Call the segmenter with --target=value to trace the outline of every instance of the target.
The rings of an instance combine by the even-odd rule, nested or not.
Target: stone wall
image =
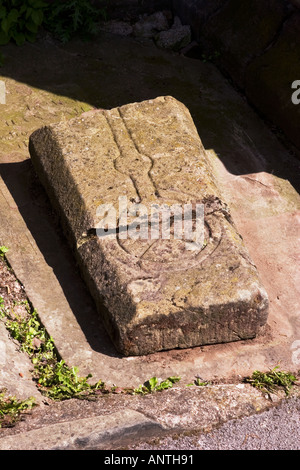
[[[190,24],[194,38],[200,46],[203,54],[208,57],[212,57],[218,67],[244,92],[251,104],[271,122],[282,130],[291,142],[300,150],[300,104],[293,104],[291,97],[293,92],[292,83],[300,78],[300,0],[292,0],[222,0],[173,0],[172,6],[174,13],[179,16],[183,24]]]

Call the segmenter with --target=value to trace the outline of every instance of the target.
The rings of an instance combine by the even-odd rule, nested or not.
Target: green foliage
[[[100,8],[93,6],[89,0],[69,0],[62,2],[59,0],[55,0],[48,9],[44,23],[45,28],[49,30],[56,37],[64,43],[69,41],[73,36],[78,35],[83,39],[88,39],[97,32],[97,21],[102,18],[106,18],[106,11],[105,7]]]
[[[8,252],[9,249],[8,248],[4,246],[0,246],[0,256],[3,257],[4,257],[5,253]]]
[[[267,372],[254,371],[251,377],[246,377],[245,381],[253,386],[258,389],[269,394],[272,393],[276,393],[279,389],[283,389],[287,396],[290,391],[296,380],[296,376],[290,372],[280,371],[278,365],[275,368]]]
[[[5,324],[13,339],[20,343],[20,349],[28,354],[34,366],[33,377],[42,393],[55,400],[62,400],[75,397],[79,398],[91,395],[97,390],[102,389],[105,384],[100,380],[95,384],[91,385],[87,382],[91,375],[84,377],[78,377],[78,368],[67,366],[64,361],[58,359],[53,340],[47,333],[40,323],[38,316],[34,309],[31,313],[30,305],[26,301],[27,315],[21,317],[15,314],[13,310],[9,311],[4,305],[4,300],[0,296],[0,315],[7,318]]]
[[[179,381],[181,377],[173,376],[172,376],[163,381],[162,380],[159,384],[157,377],[153,377],[145,382],[144,383],[144,384],[139,386],[138,388],[134,389],[134,394],[140,394],[144,395],[146,394],[164,390],[173,387],[173,384]]]
[[[48,348],[48,343],[45,330],[40,327],[40,324],[35,311],[33,313],[23,318],[15,315],[13,312],[13,318],[8,319],[6,323],[6,327],[9,331],[12,337],[20,343],[20,348],[31,356],[36,350],[38,345],[43,344],[47,344]],[[30,306],[26,302],[28,314],[30,311]],[[51,338],[50,340],[50,346],[51,344]]]
[[[5,310],[4,301],[3,297],[0,296],[0,318],[5,316]]]
[[[195,385],[200,386],[204,386],[208,385],[209,382],[204,380],[199,377],[196,377],[195,381]]]
[[[210,384],[208,383],[210,382],[206,381],[199,376],[196,376],[196,377],[193,383],[190,383],[186,385],[189,386],[194,386],[192,385],[201,386],[205,386]]]
[[[41,0],[2,0],[0,7],[0,45],[4,45],[8,43],[12,40],[19,46],[23,44],[26,41],[34,42],[38,31],[44,19],[44,12],[47,4]]]
[[[90,0],[66,0],[62,1],[58,0],[48,3],[42,0],[2,0],[0,3],[0,45],[8,44],[11,40],[20,46],[26,41],[34,42],[40,27],[43,27],[53,34],[63,42],[67,42],[74,36],[78,34],[83,38],[89,38],[97,32],[97,21],[102,18],[106,18],[106,10],[105,6],[106,0],[103,0],[103,7],[95,7]],[[0,67],[3,62],[3,55],[0,54]]]
[[[0,427],[10,427],[16,423],[22,413],[30,409],[36,405],[35,400],[33,397],[22,401],[13,396],[8,396],[6,389],[2,389],[4,390],[0,390]]]
[[[68,367],[63,360],[52,364],[48,360],[46,363],[38,362],[35,371],[38,378],[38,386],[43,387],[47,396],[55,400],[64,400],[70,398],[85,398],[89,397],[97,390],[103,390],[104,384],[101,380],[94,384],[89,384],[88,379],[93,376],[90,374],[85,377],[78,377],[78,368],[74,367]]]

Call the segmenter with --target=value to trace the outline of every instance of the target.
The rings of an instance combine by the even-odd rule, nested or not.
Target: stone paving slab
[[[40,129],[31,135],[29,145],[32,162],[54,206],[58,210],[67,236],[75,253],[81,270],[98,308],[99,315],[104,315],[104,323],[118,351],[125,355],[142,355],[169,349],[182,348],[254,338],[266,323],[268,312],[268,296],[260,281],[257,271],[235,227],[226,204],[220,198],[219,191],[207,157],[190,114],[184,105],[171,97],[160,97],[153,100],[130,104],[107,111],[90,111],[77,118]],[[153,239],[149,227],[152,208],[165,208],[190,206],[197,210],[197,204],[204,211],[202,219],[194,217],[193,238],[196,230],[203,232],[200,240],[185,239],[186,231],[176,237],[174,221],[173,226],[174,233],[159,234]],[[118,230],[107,238],[103,229],[99,236],[98,207],[112,207],[116,216],[110,231]],[[146,230],[140,226],[140,232],[125,233],[135,221],[127,215],[133,215],[141,206],[146,212]],[[120,197],[126,198],[125,209],[120,207]]]

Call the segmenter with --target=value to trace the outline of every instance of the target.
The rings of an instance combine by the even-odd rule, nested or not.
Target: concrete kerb
[[[229,384],[194,388],[188,387],[184,389],[179,387],[141,397],[135,396],[131,397],[117,396],[106,399],[102,398],[95,404],[87,404],[84,418],[78,408],[84,408],[82,401],[75,400],[70,404],[63,402],[54,410],[55,418],[51,420],[51,410],[44,409],[40,414],[40,418],[35,419],[34,415],[18,425],[15,430],[4,429],[0,438],[0,450],[101,450],[122,449],[155,439],[162,439],[168,436],[176,437],[182,434],[195,435],[208,432],[229,420],[242,418],[267,410],[271,407],[280,403],[283,397],[272,395],[274,402],[259,391],[246,384]],[[68,413],[64,412],[64,407],[68,407]]]
[[[101,449],[128,445],[142,436],[146,439],[159,435],[163,429],[157,422],[148,418],[142,414],[133,410],[125,410],[110,414],[106,416],[101,415],[73,421],[62,422],[25,432],[18,435],[8,436],[0,439],[0,450],[78,450]]]

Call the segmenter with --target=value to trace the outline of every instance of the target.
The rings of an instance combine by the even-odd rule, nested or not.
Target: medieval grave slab
[[[215,181],[209,161],[188,109],[173,97],[163,96],[155,99],[126,105],[110,110],[93,110],[73,119],[46,126],[34,132],[30,137],[29,148],[32,161],[53,205],[60,215],[64,230],[108,332],[117,350],[126,356],[150,354],[157,351],[236,341],[255,337],[266,323],[268,314],[268,297],[257,272]],[[204,230],[202,242],[188,250],[185,238],[140,238],[123,235],[138,220],[133,217],[136,204],[141,204],[150,214],[153,207],[166,207],[190,205],[203,207]],[[124,210],[118,212],[116,229],[106,238],[100,230],[104,214],[98,208],[120,208],[120,197],[126,198],[128,205],[125,210],[127,217],[123,223]],[[174,217],[171,229],[175,226]],[[195,209],[193,223],[195,227]]]

